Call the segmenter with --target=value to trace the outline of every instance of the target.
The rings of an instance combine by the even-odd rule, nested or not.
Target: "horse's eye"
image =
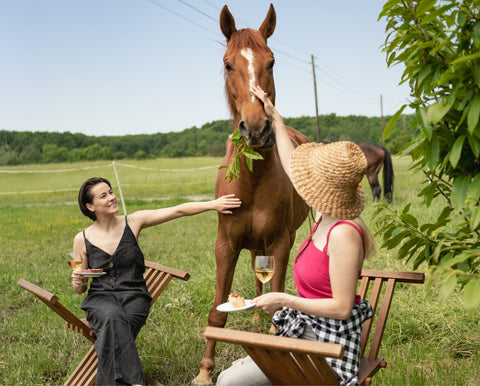
[[[268,65],[267,67],[269,70],[273,69],[275,62],[273,59]]]
[[[233,69],[233,68],[229,62],[225,62],[225,69],[227,72],[231,72]]]

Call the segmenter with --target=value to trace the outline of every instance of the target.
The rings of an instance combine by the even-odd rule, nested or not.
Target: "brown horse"
[[[393,165],[390,153],[385,147],[371,142],[358,142],[357,144],[362,150],[366,156],[368,164],[367,169],[367,177],[372,190],[374,200],[375,199],[380,199],[382,189],[378,180],[378,175],[383,165],[383,182],[384,198],[391,203],[393,199],[393,190],[394,176]]]
[[[248,168],[242,155],[240,165],[240,176],[229,183],[225,178],[225,169],[220,169],[217,176],[215,190],[216,196],[233,193],[242,200],[242,206],[234,211],[233,215],[218,214],[218,233],[215,247],[216,267],[216,292],[214,302],[208,317],[208,326],[225,327],[228,314],[217,311],[216,307],[220,304],[226,302],[231,289],[235,269],[241,249],[247,249],[251,251],[252,264],[255,255],[275,255],[275,273],[270,283],[272,291],[283,291],[290,250],[293,245],[296,231],[306,218],[309,209],[296,192],[282,167],[275,144],[275,135],[271,122],[265,114],[263,104],[250,93],[249,89],[254,84],[259,84],[275,102],[275,91],[273,75],[274,55],[267,45],[267,40],[274,32],[276,21],[275,8],[271,4],[266,17],[258,30],[246,29],[236,30],[235,21],[227,6],[223,7],[220,16],[220,26],[228,44],[224,57],[225,86],[228,102],[233,118],[234,128],[238,127],[246,143],[263,156],[263,160],[254,160],[252,173]],[[192,383],[203,384],[211,384],[210,374],[214,368],[215,343],[208,340],[204,356],[200,363],[200,372]],[[230,165],[236,153],[235,147],[229,139],[226,144],[226,155],[221,165]],[[308,141],[306,137],[292,128],[288,128],[292,141],[297,145]],[[261,284],[256,280],[256,292],[258,295]]]

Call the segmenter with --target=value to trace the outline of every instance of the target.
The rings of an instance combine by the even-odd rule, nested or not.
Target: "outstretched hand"
[[[229,195],[222,196],[213,201],[214,206],[217,211],[223,214],[232,214],[231,208],[232,209],[237,208],[241,206],[241,202],[239,198],[235,197],[235,195],[233,194],[227,194]]]
[[[256,85],[255,85],[250,88],[250,92],[259,99],[263,102],[264,106],[265,113],[270,117],[273,117],[276,112],[277,114],[277,111],[268,95],[260,86]]]

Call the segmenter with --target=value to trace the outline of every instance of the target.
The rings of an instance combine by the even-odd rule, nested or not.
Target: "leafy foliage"
[[[443,209],[434,222],[421,224],[407,205],[402,211],[396,212],[379,203],[377,213],[381,225],[378,233],[383,235],[384,247],[391,249],[400,246],[398,254],[399,259],[412,260],[415,268],[425,261],[442,281],[441,296],[446,299],[459,285],[463,290],[462,297],[467,309],[480,307],[480,286],[480,242],[479,238],[480,210],[480,124],[480,0],[390,0],[385,4],[379,17],[387,20],[387,36],[384,47],[389,65],[400,64],[406,66],[400,83],[409,83],[412,98],[409,106],[415,110],[415,118],[412,127],[418,128],[417,134],[404,150],[412,155],[413,168],[423,170],[427,183],[420,193],[428,207],[434,201],[443,203]],[[405,107],[403,105],[384,130],[384,137],[388,138],[394,123]]]
[[[220,166],[219,169],[227,168],[225,177],[230,182],[234,179],[238,179],[240,174],[240,159],[243,155],[245,157],[245,161],[248,168],[252,173],[253,169],[253,160],[264,159],[261,155],[246,144],[238,129],[236,129],[230,137],[232,142],[236,149],[236,154],[230,165]]]

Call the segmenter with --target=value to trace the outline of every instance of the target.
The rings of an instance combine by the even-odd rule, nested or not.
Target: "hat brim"
[[[295,149],[290,160],[290,173],[292,178],[292,182],[299,195],[306,201],[308,205],[317,211],[331,216],[338,219],[352,219],[358,217],[364,209],[364,191],[361,182],[361,178],[356,188],[351,188],[347,191],[340,189],[342,188],[335,189],[332,185],[331,181],[335,173],[341,174],[343,170],[334,170],[342,167],[337,165],[324,165],[327,171],[319,175],[317,162],[313,159],[322,159],[324,163],[328,163],[328,154],[325,150],[325,146],[330,146],[319,143],[309,143],[301,145]],[[366,169],[366,159],[362,152],[365,163]]]

